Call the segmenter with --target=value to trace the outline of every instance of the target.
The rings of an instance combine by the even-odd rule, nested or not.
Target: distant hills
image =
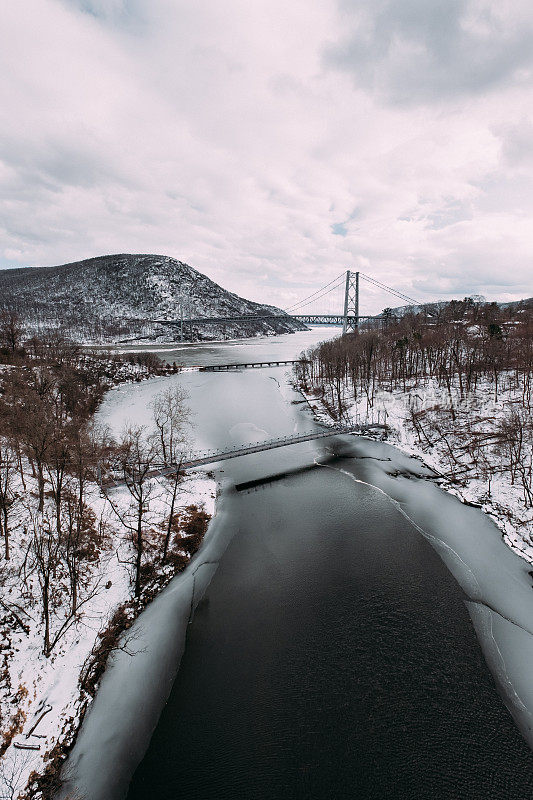
[[[440,317],[445,313],[450,312],[454,307],[459,311],[464,310],[470,300],[475,304],[483,307],[491,304],[491,302],[477,296],[472,298],[465,298],[460,300],[444,301],[439,301],[416,305],[406,305],[385,310],[394,316],[400,317],[410,313],[416,313],[425,312],[436,317]],[[533,297],[521,300],[495,303],[501,311],[508,312],[512,314],[521,309],[533,309]]]
[[[167,256],[153,255],[120,254],[103,256],[52,267],[32,267],[0,271],[0,308],[17,311],[29,334],[44,333],[59,329],[76,341],[109,342],[138,337],[164,337],[166,341],[179,338],[179,328],[157,324],[158,319],[180,319],[180,305],[185,317],[223,317],[272,314],[280,315],[280,320],[243,321],[220,324],[187,326],[186,333],[196,339],[230,338],[291,332],[305,328],[277,308],[252,302],[227,291],[191,266]]]

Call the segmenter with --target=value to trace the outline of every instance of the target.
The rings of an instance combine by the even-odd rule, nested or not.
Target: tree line
[[[409,392],[430,381],[442,390],[441,394],[445,399],[431,408],[419,408],[415,402],[411,407],[411,423],[421,443],[431,445],[437,440],[447,442],[452,472],[458,473],[463,459],[454,452],[450,441],[461,428],[465,446],[477,467],[490,477],[496,453],[504,457],[512,482],[520,481],[523,487],[525,506],[531,507],[533,500],[531,484],[531,421],[533,354],[533,311],[531,303],[525,302],[507,309],[466,298],[462,301],[453,301],[435,312],[408,313],[398,319],[386,313],[379,329],[358,331],[323,343],[303,354],[296,368],[296,376],[302,388],[318,395],[335,419],[344,420],[350,405],[364,403],[368,412],[373,409],[378,393],[383,390]],[[489,418],[481,426],[473,407],[490,399],[494,404],[503,403],[506,412],[496,422]]]
[[[186,439],[188,412],[185,396],[179,388],[168,388],[153,398],[151,425],[127,427],[117,440],[94,421],[94,413],[111,384],[129,359],[144,374],[158,374],[165,371],[157,358],[128,356],[124,359],[88,352],[58,335],[24,341],[23,330],[15,314],[7,312],[0,317],[0,534],[2,541],[0,580],[13,579],[14,568],[25,602],[22,608],[2,601],[3,609],[18,627],[27,633],[30,607],[37,605],[43,622],[43,653],[48,656],[103,585],[95,577],[103,550],[110,545],[111,527],[94,513],[89,496],[101,471],[111,464],[121,470],[130,502],[118,502],[107,496],[122,538],[128,538],[134,555],[130,565],[135,599],[150,585],[155,592],[164,565],[182,568],[195,548],[190,544],[207,525],[204,511],[191,506],[186,514],[176,511],[180,480],[179,468]],[[177,467],[164,487],[166,513],[154,526],[154,517],[147,512],[156,489],[148,474],[155,464]],[[11,552],[15,540],[18,552]]]

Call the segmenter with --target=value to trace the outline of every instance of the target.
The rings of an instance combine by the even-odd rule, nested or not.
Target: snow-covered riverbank
[[[223,504],[220,499],[201,548],[185,571],[174,577],[166,587],[145,609],[135,621],[128,632],[126,648],[114,652],[63,772],[63,785],[57,800],[69,800],[73,797],[85,797],[95,800],[123,797],[131,776],[145,752],[152,734],[171,689],[185,646],[187,627],[235,530],[227,524]]]
[[[517,404],[516,392],[503,382],[496,400],[493,385],[484,380],[467,402],[461,401],[453,387],[454,416],[449,413],[450,398],[448,391],[433,379],[417,380],[416,386],[392,390],[376,389],[371,404],[365,395],[360,395],[357,402],[346,402],[345,421],[357,425],[381,425],[387,428],[386,439],[405,453],[419,458],[437,474],[441,485],[464,502],[479,507],[494,520],[501,530],[505,542],[528,562],[533,563],[533,510],[521,482],[519,469],[513,474],[509,467],[509,448],[516,446],[512,438],[506,443],[499,434],[503,422]],[[317,419],[331,425],[332,418],[328,407],[315,394],[305,393]],[[530,476],[533,456],[532,436],[525,434],[520,455],[521,466]]]
[[[433,546],[463,589],[468,600],[466,605],[487,662],[507,706],[525,740],[533,749],[533,683],[529,666],[533,649],[533,596],[530,565],[533,561],[531,510],[525,508],[519,488],[506,479],[499,460],[495,458],[491,481],[491,497],[487,497],[487,475],[477,474],[472,463],[458,482],[459,465],[454,461],[450,470],[450,449],[459,449],[466,438],[459,422],[461,411],[456,414],[454,433],[447,432],[447,443],[421,444],[419,433],[412,422],[413,411],[430,410],[445,400],[435,385],[428,382],[425,389],[419,385],[414,391],[376,392],[372,408],[362,399],[348,408],[345,419],[356,425],[387,425],[372,441],[369,435],[350,437],[351,441],[333,448],[337,459],[323,466],[338,472],[341,477],[363,482],[389,497],[397,508]],[[472,427],[490,420],[495,429],[513,401],[507,394],[496,401],[486,390],[472,407]],[[331,424],[333,418],[326,403],[298,387],[306,398],[315,418],[323,424]]]
[[[10,542],[11,558],[2,562],[2,591],[0,617],[2,687],[0,691],[3,754],[0,763],[0,798],[26,797],[25,790],[32,775],[55,774],[93,698],[81,679],[95,659],[96,650],[118,615],[123,624],[130,625],[149,600],[155,589],[135,601],[131,567],[134,551],[131,536],[121,525],[109,502],[95,483],[88,486],[85,502],[94,520],[95,548],[90,569],[86,572],[79,596],[77,613],[70,615],[53,569],[50,575],[52,586],[50,624],[52,640],[57,639],[49,655],[44,655],[44,625],[39,603],[41,574],[30,566],[34,527],[54,518],[49,497],[43,513],[37,519],[30,500],[36,491],[35,481],[26,477],[26,486],[17,486],[19,498],[10,520]],[[190,472],[183,478],[174,514],[187,514],[190,507],[200,509],[211,517],[215,508],[216,483],[210,475],[202,472]],[[172,490],[171,483],[161,479],[152,479],[152,495],[145,523],[153,531],[154,541],[163,535],[162,525],[169,515]],[[113,505],[125,511],[130,500],[127,489],[113,490]],[[176,572],[175,567],[166,564],[158,572],[156,587],[165,586]],[[192,554],[187,548],[182,553],[184,563]]]
[[[226,462],[222,479],[225,485],[205,541],[191,568],[175,579],[146,610],[131,629],[136,659],[118,651],[112,670],[108,670],[70,758],[64,796],[78,792],[96,800],[124,797],[129,778],[142,756],[179,666],[191,614],[214,575],[202,614],[220,619],[220,608],[215,615],[211,591],[227,570],[249,546],[249,531],[259,529],[261,546],[254,542],[251,573],[241,587],[241,608],[256,594],[259,573],[266,574],[277,592],[276,572],[291,573],[294,554],[288,541],[287,519],[307,515],[302,534],[306,548],[331,539],[332,530],[338,523],[337,499],[344,497],[352,515],[361,498],[355,484],[364,484],[368,503],[361,515],[360,525],[390,498],[401,513],[408,517],[437,551],[471,601],[469,609],[481,630],[482,645],[493,654],[501,648],[506,664],[491,660],[494,674],[522,731],[527,734],[533,705],[524,664],[532,638],[527,628],[533,611],[533,595],[527,565],[505,546],[492,522],[477,510],[463,505],[430,481],[417,479],[431,476],[431,470],[393,446],[362,437],[342,436],[324,448],[308,444],[243,459]],[[191,374],[187,379],[192,398],[203,422],[206,411],[215,418],[201,428],[208,447],[230,441],[241,442],[243,437],[266,438],[294,429],[309,430],[309,416],[279,372],[272,374],[245,372],[220,375]],[[133,395],[115,394],[106,412],[118,418],[126,402],[134,419],[160,381],[138,385]],[[295,470],[291,477],[249,494],[235,491],[233,486],[245,478],[271,475],[281,467]],[[166,738],[162,769],[174,770],[176,741]],[[313,503],[309,512],[309,491],[323,508],[316,530],[309,523],[309,514],[318,512]],[[215,704],[218,696],[210,694],[204,682],[212,664],[208,659],[198,681]],[[358,539],[351,515],[343,534],[352,541]],[[308,478],[299,478],[301,466],[311,466],[312,489],[306,489]],[[248,655],[234,649],[230,657],[240,664]],[[209,739],[210,716],[204,717],[206,743]],[[387,561],[387,537],[382,537],[383,557]],[[381,579],[382,569],[379,557],[373,567]],[[508,622],[505,636],[500,636],[502,619]],[[231,620],[234,605],[223,608]],[[151,788],[150,783],[141,786],[141,796]],[[456,725],[463,726],[459,707]],[[175,735],[173,728],[158,739]],[[465,650],[465,659],[469,664],[472,652]],[[331,448],[339,459],[327,458]],[[450,694],[455,696],[456,686],[449,685]],[[193,772],[189,778],[194,785],[197,775]],[[321,561],[324,571],[328,575],[327,562]],[[299,494],[292,508],[295,488]],[[495,693],[491,702],[500,703]],[[496,637],[490,638],[493,624]]]

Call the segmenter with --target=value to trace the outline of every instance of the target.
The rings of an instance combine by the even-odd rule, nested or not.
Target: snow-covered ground
[[[0,610],[1,683],[0,706],[4,741],[10,742],[0,763],[0,799],[14,800],[22,793],[33,770],[41,774],[56,743],[68,742],[76,729],[80,715],[91,698],[80,689],[79,678],[83,667],[101,631],[105,629],[114,610],[133,597],[131,562],[133,547],[127,532],[121,525],[107,500],[95,484],[90,487],[87,497],[88,504],[95,514],[101,537],[101,549],[88,586],[80,598],[80,613],[69,622],[65,632],[48,658],[43,655],[43,628],[36,574],[30,574],[25,559],[31,535],[32,518],[31,509],[35,488],[30,482],[13,511],[11,522],[11,559],[2,563],[3,591]],[[179,493],[177,510],[193,504],[204,509],[211,516],[214,512],[216,483],[207,473],[191,472],[186,475]],[[169,514],[170,490],[162,479],[153,479],[153,491],[146,522],[156,530]],[[130,501],[126,488],[113,491],[113,502],[124,510]],[[55,609],[57,613],[56,631],[62,622],[61,610]],[[134,617],[143,604],[128,611]],[[165,567],[167,579],[172,576],[172,568]]]
[[[457,388],[452,387],[453,417],[450,412],[450,394],[433,379],[418,380],[415,386],[392,390],[376,389],[370,400],[362,393],[354,403],[352,391],[345,387],[346,421],[359,425],[387,425],[387,439],[405,453],[420,458],[441,477],[441,485],[465,502],[477,505],[497,523],[507,544],[529,562],[533,564],[533,508],[526,500],[523,487],[517,475],[514,479],[508,467],[508,452],[495,435],[510,411],[519,406],[520,399],[512,379],[502,380],[496,400],[492,381],[481,380],[476,390],[467,400],[461,400]],[[530,430],[524,437],[521,461],[530,476],[533,456],[533,443]],[[312,395],[307,395],[317,417],[324,422],[331,423],[331,417],[324,405]],[[473,446],[476,441],[482,446]]]

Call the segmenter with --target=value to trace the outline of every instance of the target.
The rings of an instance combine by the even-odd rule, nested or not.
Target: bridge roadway
[[[226,371],[236,369],[250,369],[287,366],[302,362],[309,363],[305,360],[270,360],[272,361],[256,362],[247,362],[239,363],[219,364],[199,366],[198,371],[203,372],[211,372]]]
[[[281,322],[293,320],[308,324],[343,326],[345,318],[343,314],[327,314],[277,315],[271,314],[269,315],[241,315],[229,317],[201,317],[171,320],[156,319],[154,323],[179,326],[207,324],[228,324],[233,322],[260,321],[276,320]],[[381,316],[346,316],[347,322],[356,324],[361,321],[374,320],[382,322],[384,318]]]
[[[336,435],[353,433],[360,429],[352,426],[336,426],[323,431],[318,431],[263,441],[250,445],[242,445],[223,451],[209,451],[199,454],[195,454],[183,461],[179,466],[158,466],[148,472],[146,477],[162,477],[173,474],[178,470],[183,471],[234,458],[287,446],[320,439],[328,438]],[[105,475],[100,481],[101,488],[114,488],[125,484],[127,480],[123,477],[118,477],[115,472],[115,476]]]

